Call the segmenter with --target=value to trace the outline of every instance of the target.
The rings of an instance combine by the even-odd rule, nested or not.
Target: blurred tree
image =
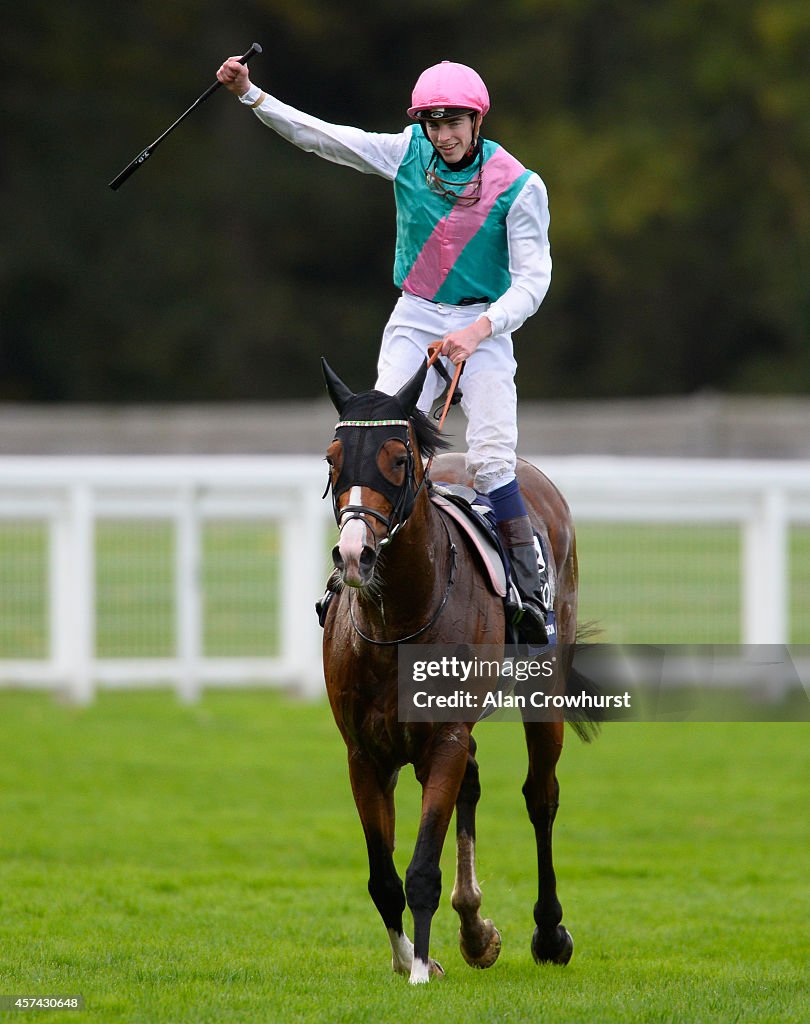
[[[318,357],[323,351],[357,387],[372,382],[380,333],[395,298],[391,277],[394,231],[392,188],[383,180],[329,165],[280,141],[223,91],[199,109],[117,194],[105,185],[135,154],[169,125],[210,82],[221,59],[258,39],[266,50],[253,64],[254,79],[284,99],[322,117],[385,132],[402,128],[411,85],[423,67],[446,57],[476,65],[490,86],[494,103],[484,129],[542,175],[550,190],[555,280],[541,311],[515,336],[523,397],[674,393],[708,387],[753,391],[806,391],[810,385],[810,302],[806,285],[810,255],[810,200],[806,185],[810,138],[810,8],[805,0],[659,0],[644,4],[590,0],[447,0],[332,4],[324,0],[239,0],[229,5],[141,0],[119,7],[78,0],[67,9],[31,0],[6,27],[0,44],[5,72],[0,275],[0,398],[64,401],[261,399],[319,394]]]

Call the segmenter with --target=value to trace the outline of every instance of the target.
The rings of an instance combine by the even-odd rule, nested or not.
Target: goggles
[[[433,120],[446,120],[465,115],[469,115],[473,116],[478,112],[472,109],[461,107],[436,107],[434,108],[425,108],[417,111],[412,115],[420,121]]]
[[[427,186],[432,192],[448,199],[460,207],[472,207],[481,201],[482,181],[482,159],[479,151],[477,163],[478,163],[476,174],[467,182],[457,182],[443,177],[437,173],[434,166],[438,161],[438,156],[435,152],[425,171],[425,181]]]

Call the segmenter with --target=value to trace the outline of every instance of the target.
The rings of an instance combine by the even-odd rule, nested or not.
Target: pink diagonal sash
[[[402,286],[404,291],[424,297],[431,297],[437,294],[464,249],[484,224],[500,196],[524,173],[525,169],[515,158],[499,147],[484,165],[481,200],[473,206],[454,206],[450,212],[438,222],[415,261]]]

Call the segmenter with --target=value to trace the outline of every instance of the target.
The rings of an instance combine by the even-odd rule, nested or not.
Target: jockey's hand
[[[491,336],[492,326],[488,317],[482,316],[472,324],[461,330],[448,333],[442,340],[441,354],[448,357],[457,366],[470,357],[483,340]]]
[[[239,97],[247,92],[251,85],[246,65],[240,64],[238,57],[230,57],[221,65],[216,74],[217,79],[230,91]]]

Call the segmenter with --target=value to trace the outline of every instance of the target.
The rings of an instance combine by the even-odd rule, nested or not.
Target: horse
[[[346,745],[350,783],[367,846],[369,869],[368,891],[389,934],[393,970],[418,985],[445,973],[429,951],[431,922],[441,898],[440,856],[454,808],[456,813],[456,875],[450,903],[460,918],[459,944],[463,959],[474,968],[489,968],[498,958],[502,938],[491,920],[480,917],[481,895],[475,870],[476,808],[481,792],[472,721],[402,722],[398,710],[398,648],[408,643],[504,645],[506,622],[503,600],[487,586],[462,530],[429,499],[425,463],[434,457],[432,479],[469,484],[461,455],[436,453],[447,446],[431,419],[415,408],[427,373],[427,361],[393,397],[376,391],[354,394],[322,359],[327,391],[341,419],[326,453],[331,491],[339,538],[333,553],[332,595],[322,615],[324,679],[333,717]],[[524,720],[529,767],[522,791],[536,840],[538,880],[531,951],[537,963],[567,964],[573,952],[573,939],[563,923],[552,857],[552,829],[559,802],[559,787],[555,771],[563,746],[564,722]],[[561,658],[571,660],[576,633],[578,575],[575,536],[570,510],[560,491],[534,466],[519,459],[517,477],[534,526],[547,540],[557,577],[555,610]],[[394,792],[400,769],[410,762],[422,789],[421,815],[415,847],[403,884],[394,866],[395,822]],[[413,917],[413,941],[402,927],[406,902]]]

